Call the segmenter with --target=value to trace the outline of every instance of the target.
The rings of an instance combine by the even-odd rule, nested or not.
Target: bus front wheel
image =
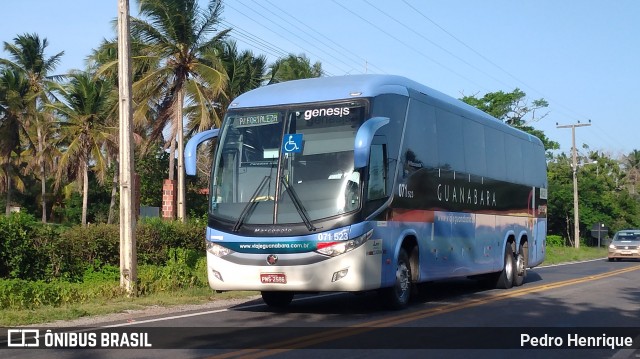
[[[412,286],[411,281],[411,268],[409,258],[405,249],[400,249],[395,274],[395,281],[393,286],[388,288],[384,288],[381,292],[385,306],[391,309],[401,309],[407,306],[411,297],[411,290]]]
[[[281,291],[262,291],[261,294],[263,300],[268,306],[280,308],[288,306],[292,301],[294,294],[293,292]]]

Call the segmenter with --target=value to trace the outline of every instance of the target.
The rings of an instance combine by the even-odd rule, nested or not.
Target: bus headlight
[[[366,242],[371,237],[373,230],[371,230],[366,233],[360,236],[350,240],[337,242],[318,242],[316,252],[325,255],[333,257],[346,253],[357,248]]]
[[[233,251],[228,248],[222,246],[215,243],[209,242],[207,240],[206,246],[207,252],[208,252],[218,257],[222,257],[227,255],[233,252]]]

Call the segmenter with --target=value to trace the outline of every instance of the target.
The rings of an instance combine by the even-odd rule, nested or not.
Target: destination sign
[[[270,114],[262,114],[254,115],[240,116],[235,118],[235,127],[246,127],[266,125],[277,123],[279,122],[278,113],[272,113]]]

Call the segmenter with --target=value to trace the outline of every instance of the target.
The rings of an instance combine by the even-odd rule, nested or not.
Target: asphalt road
[[[214,310],[185,312],[121,322],[100,323],[103,332],[87,331],[75,335],[76,343],[93,339],[98,347],[113,332],[136,333],[111,338],[111,345],[129,344],[152,345],[144,349],[41,349],[8,348],[1,340],[0,357],[5,358],[239,358],[324,358],[328,357],[351,358],[500,358],[504,357],[533,358],[640,358],[640,262],[612,262],[598,260],[580,263],[530,269],[524,285],[510,290],[486,290],[470,279],[431,283],[421,287],[421,292],[409,308],[399,311],[388,311],[380,306],[375,293],[357,295],[338,293],[298,296],[286,310],[275,311],[256,300]],[[66,334],[57,333],[58,343],[75,340]],[[46,342],[41,334],[40,347]]]

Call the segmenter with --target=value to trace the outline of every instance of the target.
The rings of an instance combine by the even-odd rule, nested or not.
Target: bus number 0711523
[[[317,234],[317,240],[320,241],[345,241],[349,239],[349,235],[348,230],[347,231],[346,229],[339,232],[331,233],[321,233]]]

